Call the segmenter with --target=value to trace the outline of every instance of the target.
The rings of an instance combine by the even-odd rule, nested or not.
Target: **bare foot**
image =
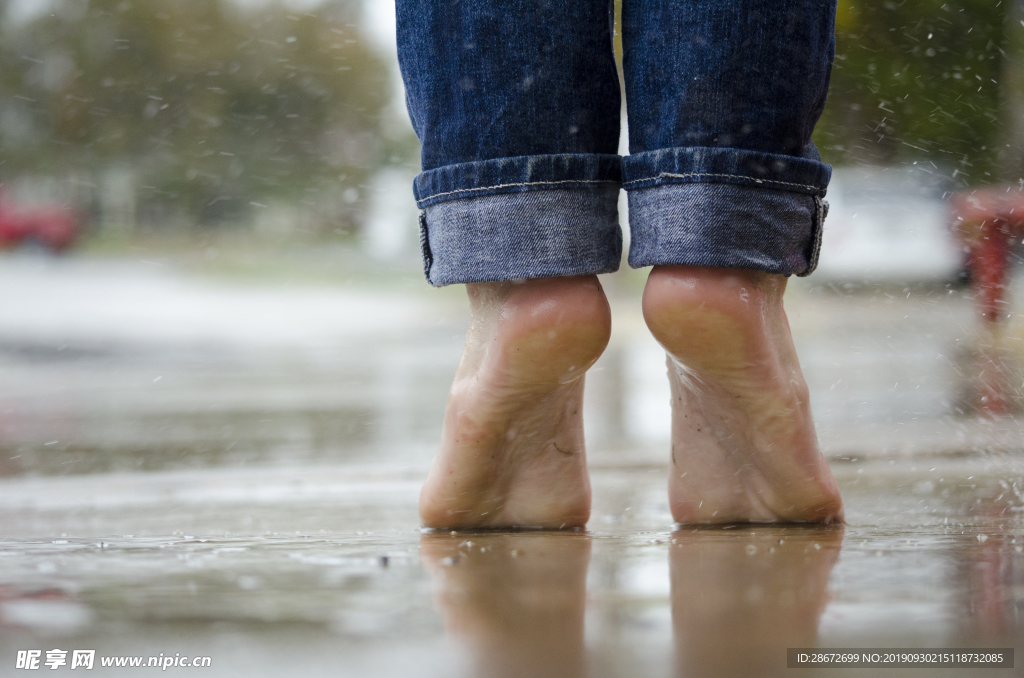
[[[440,448],[420,497],[420,515],[425,526],[449,528],[488,527],[579,527],[585,525],[590,513],[590,488],[585,459],[582,419],[583,375],[606,347],[610,333],[610,308],[596,276],[530,280],[520,283],[488,283],[467,285],[473,315],[462,359],[449,395]]]
[[[782,302],[787,278],[753,271],[683,266],[657,266],[651,273],[643,296],[643,312],[649,328],[668,353],[673,410],[672,459],[669,494],[672,516],[680,523],[783,522],[842,522],[843,514],[839,490],[817,444],[809,403],[808,389],[802,375]]]

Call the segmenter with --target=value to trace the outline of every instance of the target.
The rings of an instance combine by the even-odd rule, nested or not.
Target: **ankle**
[[[656,339],[665,346],[692,345],[720,341],[725,326],[734,327],[736,322],[759,325],[763,323],[774,324],[777,317],[781,319],[782,301],[787,281],[784,276],[749,270],[674,265],[655,267],[649,276],[643,295],[643,313],[649,328]]]
[[[564,384],[577,380],[598,359],[610,340],[611,316],[607,299],[596,276],[535,279],[512,283],[484,283],[467,285],[473,319],[467,338],[464,366],[474,372],[485,356],[500,360],[509,375],[549,385]]]

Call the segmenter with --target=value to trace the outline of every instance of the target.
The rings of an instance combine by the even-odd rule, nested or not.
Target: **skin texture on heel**
[[[483,283],[468,286],[472,317],[463,356],[454,380],[447,405],[440,448],[420,496],[420,513],[424,526],[445,528],[508,527],[564,528],[584,526],[590,514],[590,487],[586,466],[582,419],[583,376],[605,348],[610,336],[611,318],[607,300],[596,276],[531,280],[518,283]]]
[[[787,522],[842,522],[843,512],[838,488],[819,450],[810,409],[809,398],[782,303],[787,280],[783,277],[752,271],[683,266],[657,266],[650,275],[643,297],[644,316],[653,335],[666,350],[672,394],[672,463],[668,490],[673,518],[680,523]]]

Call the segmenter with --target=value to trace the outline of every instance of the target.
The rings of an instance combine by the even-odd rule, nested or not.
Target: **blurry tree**
[[[960,185],[984,184],[1007,178],[1020,179],[1017,169],[1012,177],[1000,176],[1008,164],[1008,130],[1005,94],[1002,81],[1007,54],[1015,48],[1008,39],[1024,27],[1007,23],[1007,0],[839,0],[837,19],[837,51],[828,105],[814,137],[826,161],[884,163],[929,160]],[[1012,88],[1021,86],[1007,81]]]
[[[27,171],[57,173],[73,170],[93,176],[109,167],[129,167],[149,194],[142,198],[166,202],[200,223],[244,213],[251,204],[276,197],[296,198],[311,191],[331,190],[354,199],[356,189],[382,161],[380,115],[390,96],[389,68],[360,38],[356,28],[357,0],[329,0],[312,13],[299,13],[275,4],[248,11],[228,0],[56,0],[49,11],[24,25],[5,26],[0,51],[0,177]]]

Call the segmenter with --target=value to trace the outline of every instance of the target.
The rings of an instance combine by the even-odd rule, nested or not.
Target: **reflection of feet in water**
[[[668,352],[673,406],[672,461],[669,491],[672,515],[680,523],[783,522],[842,522],[842,507],[838,488],[818,447],[810,411],[808,390],[799,365],[782,302],[787,278],[751,271],[683,266],[656,266],[649,277],[643,297],[644,316],[654,336]]]
[[[545,533],[450,534],[424,534],[420,546],[420,556],[435,585],[435,601],[444,619],[447,634],[469,646],[476,660],[476,675],[488,678],[535,676],[570,678],[584,675],[584,612],[586,596],[585,586],[591,546],[589,537],[583,534]]]
[[[673,533],[670,545],[671,599],[678,676],[726,677],[787,675],[787,647],[815,647],[819,620],[830,598],[827,589],[828,578],[840,554],[843,527],[777,527],[751,526],[728,530],[713,528],[682,529]]]
[[[530,280],[520,283],[486,283],[467,286],[473,316],[462,359],[448,399],[440,448],[420,497],[420,513],[425,526],[454,528],[531,526],[552,528],[584,526],[590,514],[590,489],[585,460],[582,419],[583,375],[604,350],[610,335],[610,310],[597,276]]]

